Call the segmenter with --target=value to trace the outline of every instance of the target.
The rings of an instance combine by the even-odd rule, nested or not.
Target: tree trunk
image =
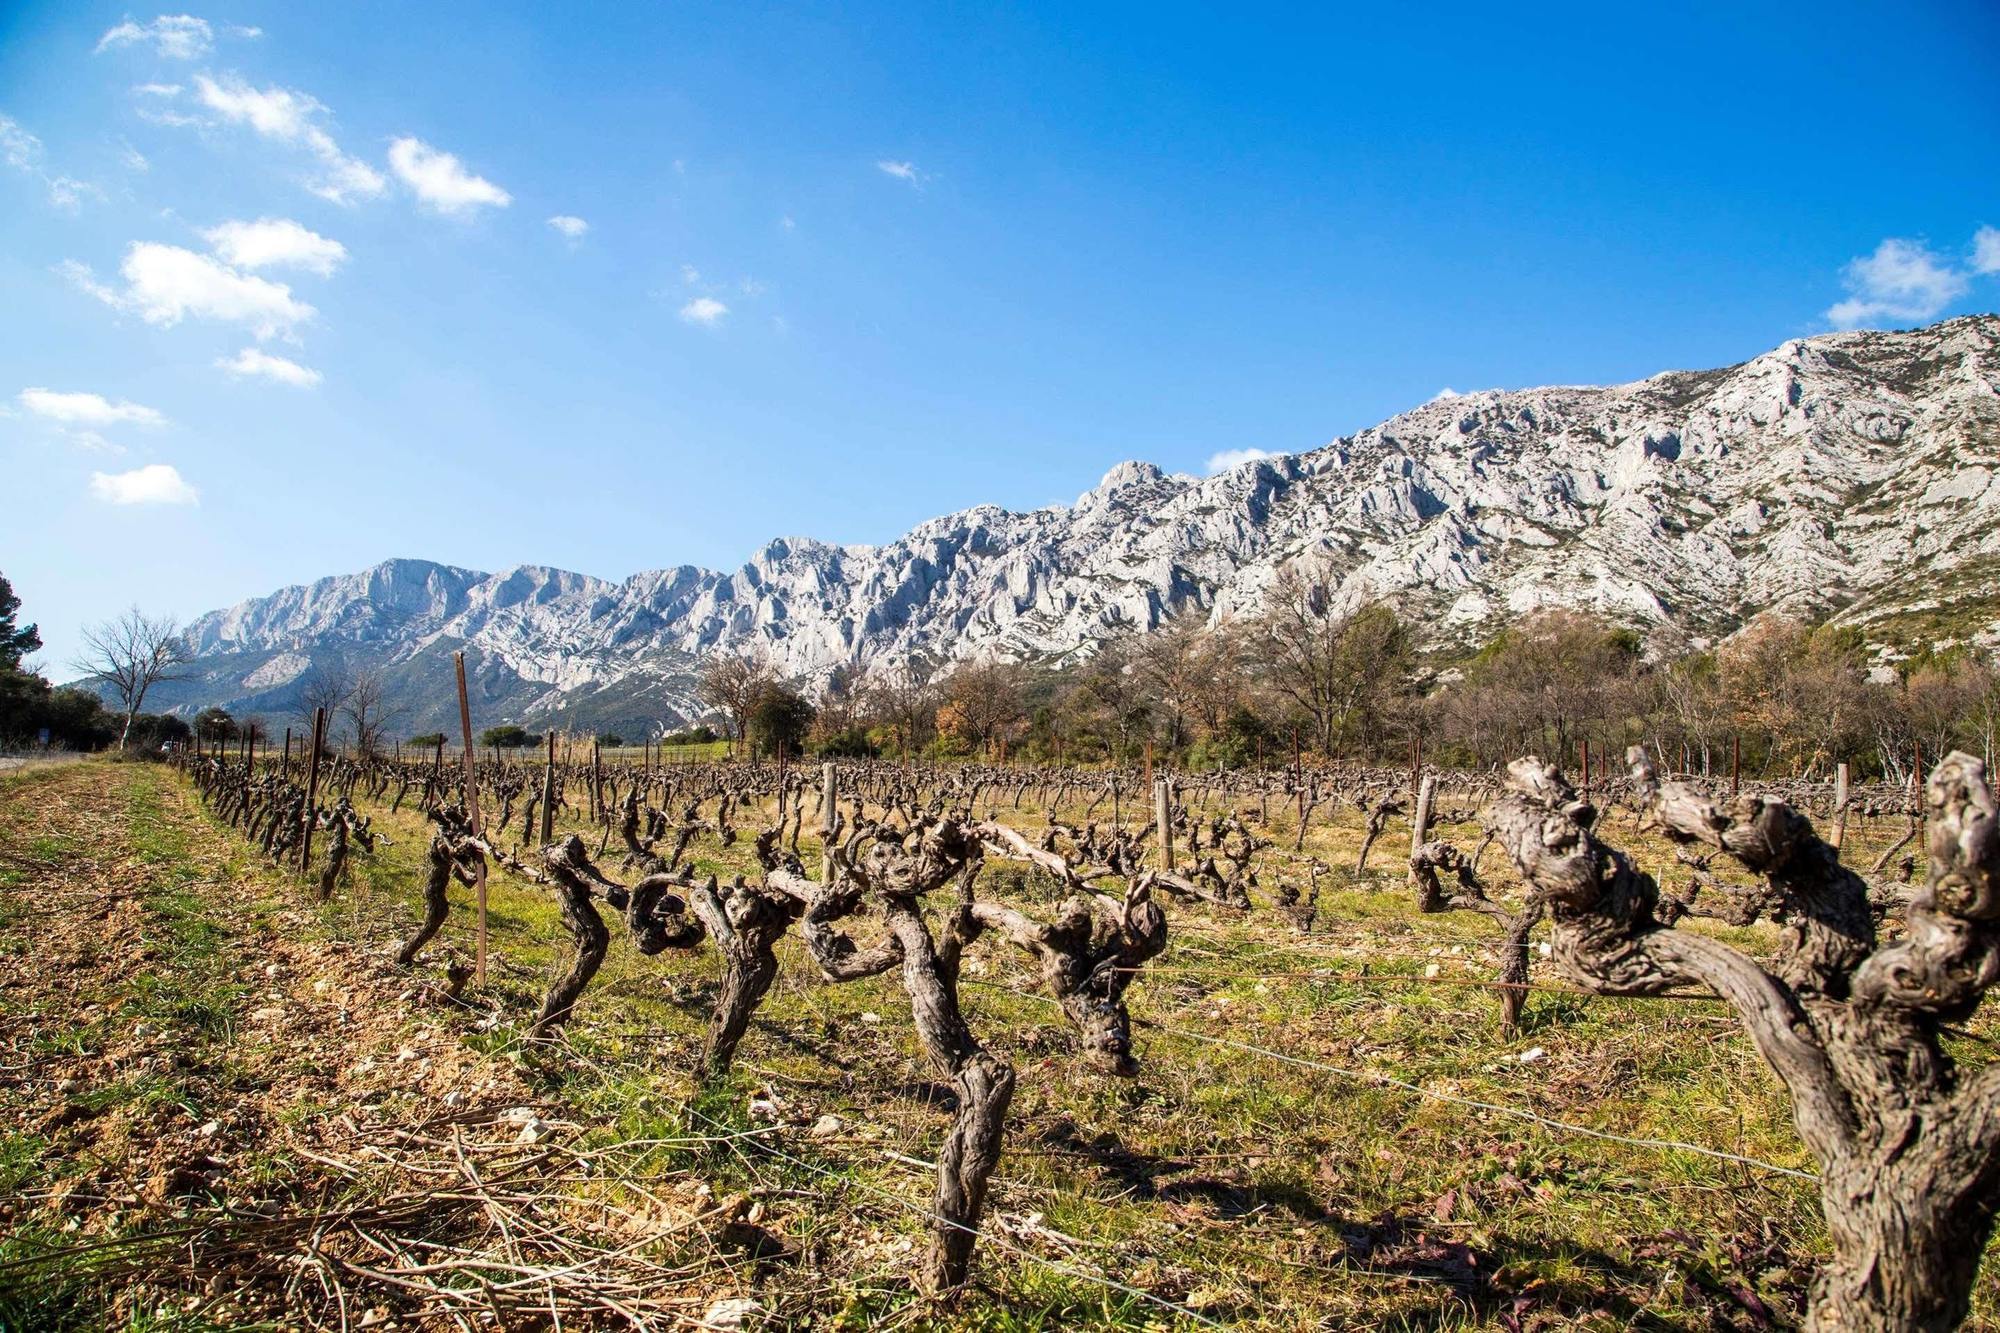
[[[567,1022],[576,1001],[602,963],[608,947],[609,933],[592,900],[588,884],[573,874],[562,873],[582,850],[580,839],[571,834],[558,856],[548,857],[563,919],[577,945],[577,953],[568,972],[550,988],[528,1034],[533,1037],[542,1036]]]
[[[935,1294],[951,1293],[965,1284],[984,1206],[988,1181],[1000,1158],[1004,1122],[1015,1084],[1015,1072],[1009,1064],[980,1050],[957,1071],[953,1083],[960,1104],[940,1154],[934,1210],[937,1218],[932,1249],[926,1262],[926,1287]]]
[[[1809,1333],[1907,1333],[1956,1329],[1969,1314],[1971,1289],[1993,1225],[1996,1200],[1990,1178],[1970,1194],[1944,1186],[1945,1180],[1963,1186],[1967,1156],[1980,1150],[1962,1141],[1947,1119],[1945,1126],[1914,1131],[1920,1136],[1914,1146],[1884,1147],[1890,1158],[1832,1166],[1825,1173],[1820,1194],[1835,1253],[1815,1279],[1805,1329]]]

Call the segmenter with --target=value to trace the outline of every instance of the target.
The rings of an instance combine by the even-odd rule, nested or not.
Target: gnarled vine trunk
[[[1593,835],[1596,813],[1555,771],[1530,758],[1510,766],[1511,791],[1488,815],[1501,843],[1551,910],[1557,963],[1583,985],[1607,994],[1654,994],[1678,985],[1704,985],[1725,999],[1791,1095],[1799,1134],[1821,1166],[1821,1199],[1834,1254],[1815,1281],[1806,1326],[1815,1333],[1949,1330],[1965,1318],[1979,1258],[1991,1236],[2000,1182],[2000,1064],[1963,1077],[1940,1041],[1941,1025],[1968,1017],[2000,975],[2000,817],[1979,760],[1954,752],[1934,769],[1927,787],[1929,876],[1910,901],[1903,937],[1878,947],[1867,885],[1785,803],[1746,794],[1721,807],[1684,783],[1659,783],[1643,750],[1629,752],[1634,782],[1670,836],[1720,849],[1769,882],[1768,907],[1784,927],[1775,957],[1765,965],[1714,939],[1660,923],[1655,881]]]

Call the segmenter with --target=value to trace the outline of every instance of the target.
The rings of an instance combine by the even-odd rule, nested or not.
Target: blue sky
[[[1897,327],[2000,303],[1999,11],[1987,3],[1535,7],[1440,4],[1301,14],[1236,6],[291,5],[240,3],[182,14],[12,0],[0,10],[0,444],[7,480],[0,559],[50,643],[42,664],[60,675],[81,626],[132,603],[183,616],[398,554],[486,569],[541,562],[608,577],[687,562],[728,569],[781,533],[870,543],[974,502],[1029,508],[1070,499],[1125,457],[1198,473],[1232,450],[1306,450],[1451,388],[1610,381],[1728,363],[1838,324]]]

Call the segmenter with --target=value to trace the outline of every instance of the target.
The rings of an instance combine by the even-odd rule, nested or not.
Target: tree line
[[[1440,764],[1486,768],[1528,752],[1568,758],[1643,744],[1670,768],[1709,773],[1740,765],[1746,775],[1818,777],[1845,761],[1856,775],[1901,781],[1955,747],[1991,759],[2000,718],[2000,673],[1990,653],[1969,643],[1878,659],[1859,628],[1766,613],[1715,645],[1687,639],[1666,628],[1642,632],[1588,612],[1548,608],[1513,619],[1471,653],[1434,649],[1393,606],[1354,595],[1328,562],[1300,560],[1277,574],[1257,614],[1217,622],[1191,608],[1150,633],[1116,624],[1089,650],[1047,662],[943,661],[919,656],[897,666],[842,664],[813,685],[784,678],[762,654],[715,655],[701,667],[697,695],[741,751],[758,755],[1017,759],[1034,762],[1129,763],[1148,751],[1192,767],[1275,765],[1303,752],[1328,761],[1401,762],[1416,753]],[[89,629],[74,669],[91,688],[57,687],[23,663],[42,644],[35,625],[19,626],[20,600],[0,576],[0,745],[159,749],[161,744],[262,734],[275,724],[209,709],[196,723],[143,711],[154,686],[184,678],[192,653],[176,623],[135,609]],[[366,756],[386,749],[404,715],[375,671],[322,660],[298,679],[290,722],[306,730],[324,708],[332,741]],[[505,724],[482,735],[481,744],[506,748],[537,742],[525,728]],[[662,740],[704,740],[715,734],[699,725]]]
[[[1034,762],[1132,762],[1148,751],[1193,767],[1289,763],[1297,751],[1325,760],[1403,762],[1415,752],[1435,763],[1486,768],[1525,753],[1614,755],[1640,743],[1674,769],[1821,778],[1845,761],[1855,774],[1900,780],[1955,747],[1991,758],[2000,715],[2000,674],[1990,653],[1969,644],[1878,660],[1859,628],[1765,613],[1715,645],[1661,627],[1647,634],[1590,612],[1548,608],[1515,618],[1471,652],[1424,651],[1418,631],[1392,605],[1353,596],[1330,565],[1309,560],[1290,565],[1275,578],[1260,613],[1216,623],[1192,608],[1152,632],[1115,628],[1086,655],[1040,663],[987,661],[837,668],[816,688],[785,679],[762,655],[716,655],[703,666],[698,696],[748,753],[1013,758]]]

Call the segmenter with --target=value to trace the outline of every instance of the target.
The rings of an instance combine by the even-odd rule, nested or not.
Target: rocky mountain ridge
[[[985,504],[926,522],[884,546],[838,546],[806,538],[774,539],[733,574],[682,566],[611,581],[536,565],[489,574],[417,560],[395,560],[205,614],[190,627],[198,669],[166,702],[282,714],[316,660],[380,669],[413,725],[441,724],[450,713],[449,651],[466,648],[484,719],[615,727],[632,734],[694,716],[693,668],[709,652],[765,651],[782,671],[813,678],[846,661],[897,666],[984,656],[1056,658],[1184,612],[1215,618],[1253,613],[1276,570],[1299,557],[1325,557],[1344,575],[1343,599],[1393,598],[1440,643],[1475,642],[1507,618],[1547,604],[1589,608],[1694,638],[1722,636],[1765,608],[1855,621],[1882,643],[1996,636],[2000,615],[1986,578],[2000,563],[2000,317],[1983,314],[1901,333],[1841,333],[1794,340],[1741,365],[1605,387],[1551,387],[1442,397],[1316,451],[1253,461],[1209,478],[1165,474],[1151,463],[1122,462],[1073,505],[1016,513]]]

